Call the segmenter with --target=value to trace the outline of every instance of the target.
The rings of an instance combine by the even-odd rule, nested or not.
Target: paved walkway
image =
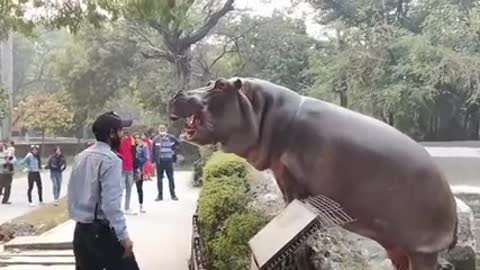
[[[178,270],[183,270],[188,269],[187,261],[190,254],[191,229],[191,219],[196,207],[199,189],[191,187],[191,172],[179,172],[175,174],[176,180],[176,188],[179,201],[171,201],[164,189],[164,194],[165,200],[161,202],[153,202],[156,195],[156,182],[144,182],[145,204],[147,214],[127,217],[131,237],[134,242],[134,250],[142,270],[155,270],[159,269]],[[132,200],[137,201],[137,196],[133,196]]]
[[[10,205],[4,205],[0,204],[0,224],[8,221],[24,214],[32,210],[28,203],[27,195],[28,183],[26,174],[18,177],[14,176],[11,193],[10,200],[13,203]],[[49,173],[48,171],[43,171],[41,175],[42,176],[43,194],[44,203],[48,203],[53,201],[53,197],[52,184]],[[70,170],[67,168],[63,175],[63,181],[61,195],[63,197],[66,193],[66,189],[68,182],[70,174]],[[34,203],[38,204],[38,194],[35,185],[32,194],[32,196]]]

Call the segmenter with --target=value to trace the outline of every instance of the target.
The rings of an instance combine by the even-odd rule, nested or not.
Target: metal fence
[[[191,254],[189,262],[189,270],[207,270],[206,266],[206,262],[207,258],[206,258],[204,246],[200,235],[200,231],[198,221],[198,216],[196,212],[192,218],[192,229],[191,250]]]

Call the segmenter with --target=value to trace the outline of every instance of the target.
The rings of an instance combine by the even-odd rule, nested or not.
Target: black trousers
[[[144,200],[143,191],[143,187],[144,175],[142,171],[141,171],[139,175],[138,173],[135,169],[134,178],[136,184],[136,188],[138,196],[139,204],[141,204],[142,205]]]
[[[89,224],[77,223],[74,233],[73,247],[76,265],[76,270],[140,270],[135,258],[129,258],[124,257],[124,249],[118,240],[113,230],[107,225],[99,223],[93,223]]]
[[[164,171],[166,174],[168,179],[169,185],[169,189],[171,197],[176,197],[175,190],[175,186],[173,172],[173,161],[160,161],[156,163],[157,179],[157,183],[158,195],[161,199],[163,196],[163,183]]]
[[[9,200],[9,199],[11,191],[12,182],[13,178],[13,174],[9,173],[4,173],[0,174],[0,192],[1,190],[3,195],[2,202],[4,204],[10,201]]]
[[[42,182],[40,174],[40,172],[29,172],[28,175],[28,192],[27,190],[28,199],[29,203],[32,203],[32,192],[34,184],[36,184],[38,194],[39,202],[43,202],[43,200],[42,193],[43,195],[42,186]]]

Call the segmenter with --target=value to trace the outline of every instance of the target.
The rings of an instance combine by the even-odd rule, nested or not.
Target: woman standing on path
[[[60,147],[56,146],[55,153],[50,156],[47,163],[47,167],[50,171],[50,176],[52,181],[53,187],[53,196],[56,204],[59,199],[61,191],[61,187],[63,178],[63,172],[66,168],[66,161],[62,151]]]
[[[151,159],[153,143],[152,139],[147,136],[146,133],[142,133],[142,138],[143,142],[147,149],[147,161],[145,162],[144,169],[144,180],[151,181],[153,176],[155,175],[155,165],[150,161]]]
[[[136,152],[134,166],[134,175],[140,208],[140,213],[145,213],[143,206],[144,197],[143,196],[143,192],[144,170],[144,166],[148,158],[148,151],[147,147],[143,142],[140,137],[141,136],[136,135],[135,138],[136,148]]]
[[[41,161],[39,153],[39,145],[32,145],[31,150],[21,162],[19,163],[25,166],[28,173],[28,189],[27,193],[30,206],[34,206],[32,199],[32,192],[34,184],[35,184],[37,188],[38,194],[39,203],[41,204],[43,203],[42,190],[42,182],[40,172],[41,165]]]
[[[1,163],[0,170],[0,192],[2,192],[3,196],[1,203],[5,205],[6,204],[11,204],[10,200],[9,202],[10,197],[12,182],[13,178],[15,157],[15,156],[6,150],[6,146],[2,145],[0,148],[0,165]]]

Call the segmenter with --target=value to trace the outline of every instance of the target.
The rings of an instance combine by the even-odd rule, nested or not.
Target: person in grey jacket
[[[121,269],[126,270],[139,270],[133,251],[133,243],[130,239],[127,228],[125,215],[121,206],[123,190],[122,181],[122,161],[118,152],[123,128],[130,127],[133,121],[122,119],[112,111],[101,115],[94,121],[92,129],[97,142],[76,156],[73,163],[68,189],[68,208],[71,219],[76,222],[73,239],[73,247],[75,258],[76,270],[104,269],[111,270]]]

